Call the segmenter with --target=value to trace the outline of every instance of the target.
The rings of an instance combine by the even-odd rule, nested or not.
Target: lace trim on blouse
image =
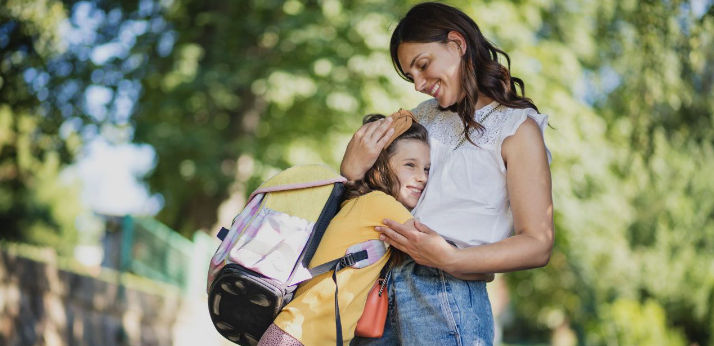
[[[456,146],[461,140],[463,136],[464,126],[458,114],[448,111],[443,111],[439,110],[436,100],[428,100],[420,104],[413,112],[420,123],[426,127],[429,132],[430,136],[445,145]],[[478,147],[494,145],[501,128],[507,119],[512,116],[514,109],[501,105],[495,101],[490,104],[480,109],[475,112],[474,119],[482,125],[485,129],[479,130],[472,129],[470,132],[470,138]],[[474,147],[470,143],[466,142],[461,147]],[[487,113],[496,108],[490,115]],[[484,119],[488,114],[488,118]]]

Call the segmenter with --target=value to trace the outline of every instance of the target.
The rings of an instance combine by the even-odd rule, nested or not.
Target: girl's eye
[[[406,166],[414,168],[412,167],[416,166],[412,163],[407,163]]]
[[[428,64],[426,63],[422,65],[421,65],[420,69],[421,71],[425,70],[428,66]]]

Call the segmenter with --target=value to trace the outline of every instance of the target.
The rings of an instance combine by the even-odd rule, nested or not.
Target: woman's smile
[[[440,88],[440,81],[436,83],[435,83],[431,89],[430,88],[429,94],[434,97],[436,98],[438,97],[438,93]]]

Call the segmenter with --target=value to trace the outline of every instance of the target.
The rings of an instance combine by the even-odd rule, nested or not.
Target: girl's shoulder
[[[402,205],[394,197],[390,195],[385,193],[386,192],[376,190],[363,195],[356,198],[358,202],[370,204],[376,203],[385,204],[392,204],[396,203]]]
[[[367,193],[363,195],[347,200],[342,203],[342,207],[349,205],[363,207],[372,204],[376,202],[390,204],[393,202],[398,203],[395,198],[381,191],[376,190]]]
[[[409,210],[392,196],[381,191],[374,191],[353,199],[354,203],[355,211],[359,210],[360,215],[364,219],[369,219],[378,222],[385,218],[390,218],[402,223],[412,217]]]

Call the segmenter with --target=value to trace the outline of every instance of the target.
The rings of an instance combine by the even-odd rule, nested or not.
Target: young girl
[[[468,281],[476,273],[506,272],[541,267],[548,263],[554,239],[549,152],[545,146],[542,134],[547,125],[547,116],[539,113],[532,101],[523,95],[524,82],[510,74],[509,69],[498,61],[501,55],[510,64],[509,56],[485,39],[474,21],[460,10],[441,3],[423,3],[413,7],[395,28],[390,45],[391,57],[398,74],[414,84],[415,90],[433,96],[413,111],[416,117],[429,131],[432,166],[429,186],[413,214],[420,221],[405,226],[386,219],[386,227],[377,226],[387,243],[411,256],[392,270],[390,293],[390,309],[383,339],[354,339],[356,345],[492,345],[494,338],[493,316],[484,281]],[[360,179],[390,135],[388,122],[365,124],[355,135],[348,146],[342,165],[342,174],[349,179]]]
[[[375,162],[362,179],[346,185],[345,199],[339,212],[330,223],[312,260],[311,265],[321,264],[343,256],[350,246],[370,240],[378,239],[379,235],[373,227],[382,224],[383,219],[388,218],[405,225],[413,225],[414,221],[409,211],[415,206],[425,188],[430,167],[429,141],[426,129],[415,121],[411,112],[401,110],[390,116],[390,123],[395,132],[394,138],[377,157]],[[265,346],[272,345],[334,345],[336,341],[335,312],[335,286],[331,272],[312,279],[298,289],[296,296],[282,311],[260,340],[259,345]],[[338,272],[337,277],[340,314],[344,344],[348,345],[353,338],[356,325],[363,312],[367,295],[392,252],[388,251],[378,262],[362,269],[347,268]],[[383,115],[370,115],[364,118],[364,123],[382,119]]]

